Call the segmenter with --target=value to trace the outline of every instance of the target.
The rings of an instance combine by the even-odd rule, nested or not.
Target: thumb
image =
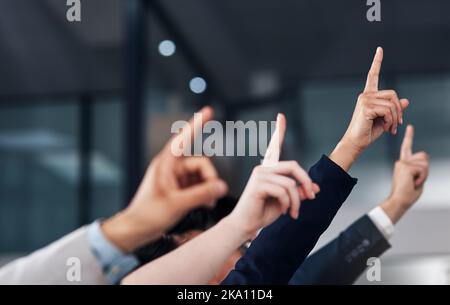
[[[199,183],[187,188],[182,189],[178,191],[174,195],[174,199],[176,204],[180,204],[189,209],[194,208],[201,206],[209,205],[213,202],[222,197],[226,195],[228,188],[227,184],[223,180],[219,179],[215,179]]]

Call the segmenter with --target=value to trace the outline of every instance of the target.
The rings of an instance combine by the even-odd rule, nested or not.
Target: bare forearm
[[[344,170],[348,172],[353,164],[362,152],[360,149],[359,149],[348,140],[342,139],[337,145],[329,157],[332,161],[338,165]]]
[[[128,212],[124,211],[106,220],[102,225],[102,230],[108,240],[125,253],[130,253],[142,246],[160,237],[164,232],[164,227],[156,221],[149,221],[150,224],[146,224],[146,226],[140,225]]]
[[[402,217],[407,211],[408,209],[405,205],[395,201],[394,199],[390,199],[385,200],[380,206],[391,220],[393,224],[396,224]]]
[[[209,230],[170,253],[148,264],[137,270],[124,279],[122,283],[127,285],[134,284],[168,284],[197,285],[207,284],[215,275],[226,262],[229,257],[234,251],[251,237],[234,224],[228,216]]]

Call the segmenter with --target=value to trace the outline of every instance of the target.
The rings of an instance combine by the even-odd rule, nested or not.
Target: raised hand
[[[178,135],[174,136],[164,148],[152,161],[138,190],[128,207],[122,212],[104,223],[102,228],[106,236],[124,251],[128,252],[157,238],[172,226],[191,210],[201,206],[213,206],[216,200],[226,194],[228,188],[226,183],[220,179],[211,161],[205,157],[186,157],[181,154],[174,154],[173,148],[181,143],[188,143],[194,140],[203,125],[213,117],[213,110],[209,107],[205,107],[200,112],[200,120],[193,118]]]
[[[256,167],[238,203],[232,213],[223,219],[215,226],[168,254],[154,261],[139,269],[124,279],[124,284],[184,284],[188,285],[203,284],[209,283],[233,253],[245,242],[254,238],[258,230],[271,223],[283,213],[289,212],[292,217],[297,218],[301,199],[306,198],[312,199],[319,190],[318,186],[313,183],[305,171],[295,162],[278,162],[286,128],[286,121],[284,115],[279,115],[277,119],[277,127],[267,151],[263,165]],[[300,182],[300,188],[296,184]]]
[[[382,207],[390,217],[393,222],[397,222],[406,211],[419,199],[423,192],[425,182],[427,179],[429,171],[429,157],[427,153],[423,152],[413,153],[413,149],[414,130],[413,126],[409,125],[406,130],[404,139],[401,147],[400,158],[395,164],[393,177],[392,188],[390,196],[382,205]]]
[[[274,134],[271,139],[264,159],[262,165],[255,167],[244,191],[236,207],[230,216],[236,222],[248,232],[256,233],[260,229],[268,225],[277,219],[280,215],[288,213],[295,219],[299,217],[299,211],[301,200],[308,199],[314,199],[316,194],[320,190],[318,186],[312,182],[309,176],[300,166],[296,161],[279,161],[281,149],[284,138],[286,127],[286,120],[284,115],[279,114],[277,118],[277,127]]]
[[[400,99],[394,90],[379,90],[379,81],[380,73],[383,57],[383,49],[379,46],[374,57],[373,62],[367,77],[367,81],[364,90],[359,96],[350,124],[345,134],[336,148],[340,148],[330,157],[344,169],[348,170],[355,159],[371,144],[376,140],[385,132],[389,132],[394,135],[397,134],[399,124],[403,124],[403,112],[408,106],[410,102],[406,99]]]

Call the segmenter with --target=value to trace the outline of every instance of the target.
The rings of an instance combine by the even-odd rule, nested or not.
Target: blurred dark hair
[[[137,258],[140,264],[143,265],[168,253],[177,248],[178,246],[175,240],[170,236],[163,236],[163,237],[154,242],[144,246],[134,252],[134,254]]]
[[[217,201],[216,205],[213,209],[203,208],[199,208],[190,212],[189,214],[178,223],[163,237],[139,249],[134,252],[140,263],[142,265],[151,261],[170,252],[178,247],[176,242],[171,235],[183,234],[195,230],[199,230],[203,231],[206,230],[214,225],[229,214],[233,210],[237,203],[237,198],[225,197]]]
[[[213,209],[203,208],[199,208],[192,211],[169,231],[168,234],[182,234],[194,230],[205,230],[209,228],[214,225],[229,214],[230,214],[236,205],[237,199],[230,197],[225,197],[217,201],[216,205]]]

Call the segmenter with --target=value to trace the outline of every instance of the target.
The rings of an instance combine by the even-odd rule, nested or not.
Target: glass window
[[[78,153],[78,122],[77,118],[78,110],[76,104],[72,101],[65,101],[60,103],[40,102],[32,105],[6,106],[0,107],[0,166],[2,174],[0,180],[0,251],[7,252],[28,251],[40,247],[77,227],[78,223],[77,202],[79,175],[77,163]]]

